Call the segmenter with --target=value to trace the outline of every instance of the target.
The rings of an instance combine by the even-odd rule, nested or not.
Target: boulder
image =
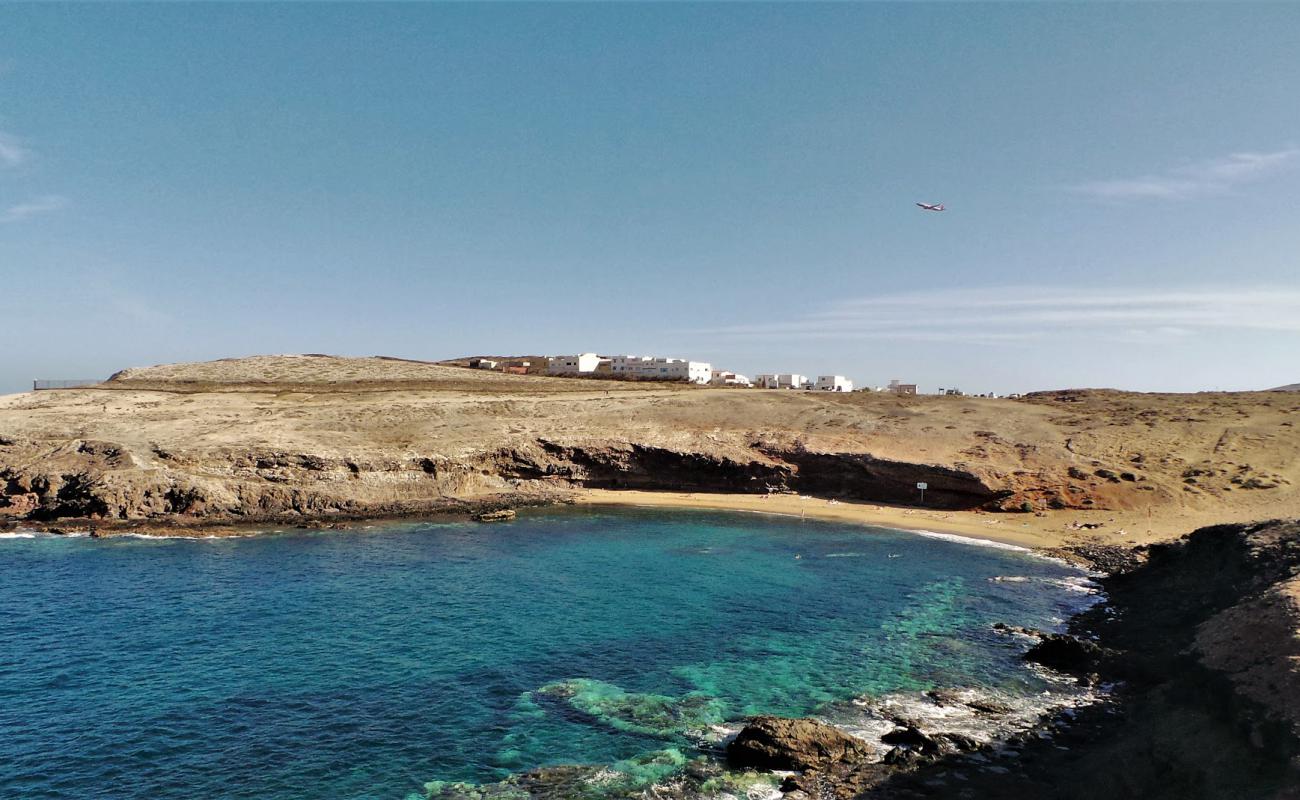
[[[932,737],[922,731],[914,725],[907,725],[889,732],[881,736],[882,743],[893,745],[898,745],[921,750],[927,752],[938,751],[938,746]]]
[[[771,716],[760,716],[752,719],[727,747],[727,757],[732,766],[780,770],[808,770],[839,762],[851,763],[871,758],[873,748],[863,740],[850,736],[827,724],[811,719],[793,719]]]
[[[1038,643],[1024,655],[1024,659],[1061,672],[1075,674],[1093,672],[1106,651],[1094,642],[1067,634],[1048,633],[1043,635]]]

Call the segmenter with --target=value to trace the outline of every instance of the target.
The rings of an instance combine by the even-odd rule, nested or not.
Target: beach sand
[[[1198,527],[1248,519],[1228,520],[1223,512],[1165,514],[1159,517],[1101,511],[1062,510],[1025,514],[935,510],[830,500],[791,494],[772,495],[588,489],[575,493],[574,498],[579,505],[703,509],[767,513],[910,530],[925,530],[1031,548],[1047,548],[1091,544],[1144,544],[1175,539]],[[1094,528],[1075,528],[1076,523],[1100,525]]]

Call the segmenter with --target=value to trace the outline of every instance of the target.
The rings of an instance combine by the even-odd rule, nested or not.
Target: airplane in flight
[[[946,210],[942,203],[936,204],[930,204],[917,202],[916,205],[924,210],[928,211],[941,212]]]

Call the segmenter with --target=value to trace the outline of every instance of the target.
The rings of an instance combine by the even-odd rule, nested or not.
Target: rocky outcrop
[[[861,761],[871,758],[875,751],[870,745],[831,726],[812,719],[791,719],[772,716],[761,716],[751,719],[726,749],[729,764],[740,768],[753,767],[776,770],[808,770],[824,767],[830,764]]]
[[[1237,691],[1291,726],[1292,730],[1300,735],[1300,578],[1279,583],[1244,602],[1220,612],[1201,626],[1195,639],[1195,651],[1205,666],[1228,676]]]
[[[1092,800],[1101,797],[1142,797],[1151,800],[1286,800],[1300,795],[1300,521],[1205,528],[1174,544],[1151,547],[1141,558],[1123,559],[1104,551],[1117,572],[1101,580],[1108,600],[1072,621],[1070,634],[1049,633],[1010,625],[994,626],[1001,633],[1035,640],[1027,658],[1113,687],[1102,702],[1070,708],[1004,739],[999,746],[900,717],[890,717],[897,727],[881,736],[884,756],[873,745],[843,746],[844,735],[812,721],[765,718],[746,728],[728,750],[729,760],[757,767],[798,770],[781,784],[787,798],[960,798],[971,800],[1016,797]],[[983,715],[1007,711],[942,689],[926,695],[936,704]]]
[[[1069,634],[1046,633],[1041,635],[1039,640],[1024,656],[1025,660],[1039,664],[1053,670],[1083,677],[1089,677],[1094,674],[1105,653],[1102,647],[1089,639]]]
[[[1300,522],[1283,522],[1203,528],[1174,544],[1152,547],[1142,564],[1123,563],[1120,572],[1101,580],[1109,599],[1072,622],[1073,638],[1002,625],[1000,631],[1039,638],[1039,655],[1068,669],[1094,672],[1115,689],[1107,701],[1060,715],[991,753],[953,753],[876,780],[861,797],[961,797],[965,798],[1050,797],[1065,800],[1090,800],[1100,797],[1140,797],[1158,800],[1278,800],[1300,796],[1300,700],[1300,627],[1294,599],[1300,576]],[[898,735],[917,745],[925,738],[906,730]]]

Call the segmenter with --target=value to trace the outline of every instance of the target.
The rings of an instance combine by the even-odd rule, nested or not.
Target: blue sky
[[[308,352],[438,358],[480,353],[632,352],[692,357],[744,372],[845,373],[865,385],[901,379],[984,392],[1099,385],[1148,390],[1265,388],[1300,378],[1300,4],[1250,5],[591,5],[39,5],[0,5],[0,319],[7,345],[0,359],[0,391],[20,391],[32,377],[99,377],[126,366],[261,353]],[[945,202],[947,213],[923,213],[914,201]]]

